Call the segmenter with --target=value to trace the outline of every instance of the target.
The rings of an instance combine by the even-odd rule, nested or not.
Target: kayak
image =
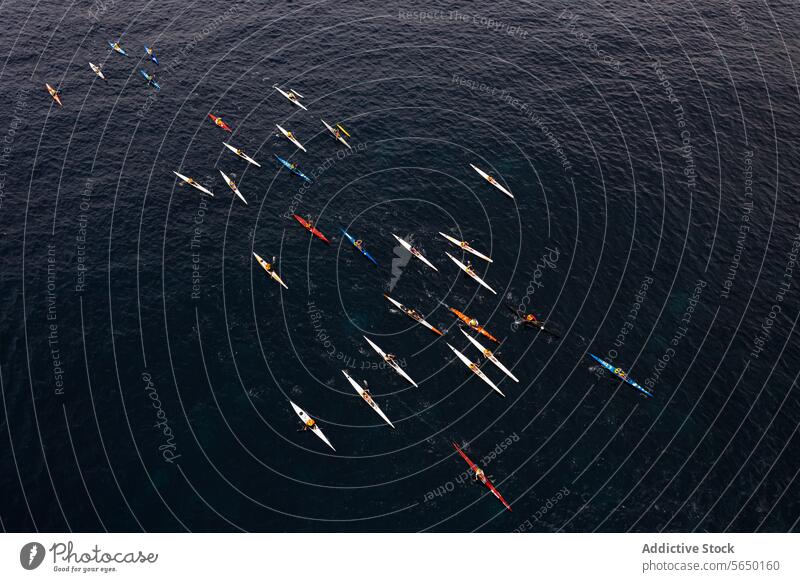
[[[345,376],[352,386],[365,402],[387,423],[393,428],[395,427],[389,419],[375,402],[369,393],[344,370],[342,370],[343,375]]]
[[[344,145],[350,149],[352,149],[345,139],[339,133],[335,128],[331,127],[328,123],[321,119],[322,122],[329,131],[333,134],[334,138]],[[344,131],[341,129],[340,127],[340,131]]]
[[[489,339],[497,343],[501,343],[495,337],[485,330],[485,328],[479,325],[477,320],[472,318],[461,312],[451,307],[448,307],[449,310],[472,329],[480,333]]]
[[[90,67],[99,77],[105,81],[106,79],[100,67],[90,62],[89,63]]]
[[[620,379],[631,385],[644,394],[649,397],[653,397],[653,394],[647,390],[630,378],[628,377],[627,373],[620,368],[616,368],[596,356],[592,354],[588,354],[606,369]]]
[[[246,155],[242,150],[235,147],[223,141],[223,145],[233,152],[235,154],[250,163],[258,167],[262,166],[252,158]]]
[[[209,113],[208,116],[215,124],[223,129],[228,132],[232,132],[232,129],[223,121],[221,117],[214,116],[213,114]]]
[[[491,263],[493,260],[487,256],[479,252],[473,248],[465,241],[460,241],[444,233],[440,232],[438,233],[453,244],[468,252],[469,252],[478,257]]]
[[[62,106],[62,102],[59,93],[59,91],[53,88],[53,87],[46,83],[45,85],[48,92],[55,102],[60,106]]]
[[[291,89],[287,93],[281,89],[276,85],[273,85],[273,87],[291,102],[304,110],[308,110],[305,106],[301,104],[298,98],[303,98],[303,96]]]
[[[269,264],[257,254],[254,252],[252,253],[258,262],[267,273],[276,281],[286,289],[288,290],[288,286],[284,283],[280,276],[274,271],[274,264]]]
[[[375,258],[367,251],[363,247],[363,242],[360,248],[357,244],[357,240],[344,230],[344,229],[339,228],[343,234],[351,243],[355,247],[366,257],[373,263],[377,266],[379,265]]]
[[[416,310],[408,308],[384,293],[384,297],[396,307],[400,311],[404,313],[409,317],[440,336],[444,335],[443,333],[425,320]]]
[[[327,244],[330,244],[330,242],[324,234],[315,227],[307,220],[301,216],[297,214],[292,214],[293,218],[298,221],[301,225],[313,235],[321,240]]]
[[[209,190],[191,178],[183,175],[175,171],[172,172],[184,183],[188,184],[193,187],[208,195],[213,197],[213,192]]]
[[[398,363],[392,360],[387,359],[387,354],[380,349],[375,343],[365,336],[363,336],[364,338],[370,345],[383,359],[386,363],[390,366],[400,375],[409,382],[416,387],[418,386],[402,369]]]
[[[498,183],[496,179],[474,165],[470,163],[470,166],[479,174],[491,184],[505,194],[511,198],[514,198],[513,194],[504,187]]]
[[[561,338],[559,334],[549,328],[545,328],[545,323],[537,319],[534,314],[526,314],[510,305],[505,305],[511,312],[515,314],[522,324],[538,329],[543,332],[551,335],[557,338]],[[534,316],[532,320],[525,317],[528,315]]]
[[[144,45],[144,48],[146,53],[150,59],[152,61],[157,65],[159,65],[159,62],[154,52],[154,50],[146,45]]]
[[[117,43],[113,43],[109,41],[108,40],[108,45],[115,51],[124,56],[128,56],[124,49]]]
[[[448,346],[469,369],[503,397],[506,397],[503,393],[480,369],[477,363],[472,362],[472,361],[448,343]]]
[[[225,173],[220,170],[220,173],[227,184],[236,195],[246,204],[248,204],[246,200],[243,196],[235,182],[228,177]]]
[[[492,493],[497,499],[501,501],[508,510],[512,511],[510,506],[491,482],[485,475],[483,471],[467,456],[455,442],[453,442],[455,449],[468,464],[470,468],[475,474],[475,475]]]
[[[431,268],[438,272],[438,268],[437,268],[426,258],[422,254],[419,250],[414,247],[409,243],[396,235],[392,234],[393,237],[407,250],[414,256],[419,259]]]
[[[276,126],[283,135],[297,147],[306,153],[307,149],[297,140],[292,132],[286,130],[279,125],[276,124]]]
[[[154,87],[156,90],[160,90],[160,85],[155,81],[155,77],[143,69],[139,69],[141,75],[143,76],[150,86]]]
[[[471,267],[469,267],[448,253],[446,253],[449,258],[463,271],[474,280],[494,294],[497,294],[495,290],[493,289],[478,276]]]
[[[509,370],[494,356],[493,352],[487,349],[479,342],[465,331],[462,328],[461,331],[473,345],[481,351],[483,355],[504,373],[514,381],[519,382],[518,378]]]
[[[289,162],[286,160],[274,154],[275,158],[292,173],[300,177],[310,183],[312,180],[307,176],[297,169],[297,165]]]
[[[315,434],[333,450],[335,451],[335,449],[316,422],[302,409],[294,403],[290,401],[292,407],[306,428],[311,430]]]

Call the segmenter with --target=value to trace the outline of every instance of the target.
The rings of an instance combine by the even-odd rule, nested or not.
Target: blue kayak
[[[282,158],[274,154],[275,157],[279,162],[293,173],[298,176],[310,183],[312,180],[307,176],[297,169],[296,164],[293,164]]]
[[[155,54],[154,50],[150,48],[146,45],[144,45],[144,48],[149,58],[157,65],[159,65],[159,62]]]
[[[125,56],[128,56],[126,52],[122,49],[121,45],[117,47],[114,42],[108,41],[108,45],[115,51]]]
[[[343,229],[340,229],[343,235],[366,257],[373,263],[377,266],[379,266],[378,263],[372,255],[367,251],[363,247],[363,245],[360,247],[356,245],[357,240],[353,237]]]
[[[153,86],[156,90],[160,90],[160,86],[155,80],[154,76],[149,74],[143,69],[139,69],[140,73],[147,81],[149,85]]]
[[[653,394],[648,391],[636,382],[628,377],[627,373],[620,369],[615,367],[592,354],[588,354],[606,369],[616,376],[637,389],[647,396],[653,398]]]

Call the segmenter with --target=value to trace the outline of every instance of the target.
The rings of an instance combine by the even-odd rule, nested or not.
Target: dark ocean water
[[[790,531],[798,526],[798,268],[798,30],[797,6],[789,2],[426,3],[362,2],[107,2],[0,4],[3,100],[0,226],[2,271],[0,367],[0,518],[5,531],[220,531]],[[468,312],[503,341],[498,356],[522,381],[515,385],[489,364],[483,368],[507,396],[497,395],[453,358],[446,341],[477,359],[442,302]],[[459,275],[438,230],[468,239],[495,260],[476,264],[497,297]],[[451,440],[482,464],[515,511],[509,513],[479,485],[465,481]],[[505,305],[523,303],[562,332],[561,342],[514,326]],[[377,401],[398,428],[392,432],[356,395],[339,371],[346,366],[355,378],[368,380]],[[651,400],[597,370],[587,352],[612,360],[656,394]],[[362,334],[398,355],[419,389],[378,365]],[[338,452],[298,428],[289,398],[317,418]],[[441,339],[388,307],[385,291],[448,332]],[[294,210],[314,216],[334,244],[326,247],[284,216]],[[411,239],[440,269],[435,273],[399,248],[391,233]],[[269,279],[252,258],[252,252],[277,259],[288,292]],[[340,227],[364,239],[379,269],[342,242]],[[473,173],[469,162],[490,171],[515,193],[511,201]],[[309,186],[276,165],[273,153],[294,161],[316,180]],[[334,142],[319,120],[345,124],[353,152]],[[217,194],[212,199],[174,181],[173,169],[194,177]],[[271,88],[275,82],[301,92],[309,111],[299,110]],[[276,122],[298,134],[308,154],[275,136]],[[263,164],[249,167],[221,146],[228,139]],[[227,191],[218,169],[234,177],[249,203],[246,207]],[[140,66],[156,73],[163,89],[157,94],[139,77]],[[43,83],[62,88],[63,109],[52,104]],[[231,137],[206,118],[220,114],[235,130]],[[142,44],[155,45],[160,66],[144,60]],[[110,53],[106,41],[119,39],[130,57]],[[88,61],[103,66],[105,83],[90,71]]]

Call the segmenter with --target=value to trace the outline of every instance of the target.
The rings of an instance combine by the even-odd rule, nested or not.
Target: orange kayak
[[[232,132],[231,128],[223,121],[221,117],[214,116],[214,115],[209,113],[208,116],[215,124],[223,129],[228,132]]]
[[[465,314],[449,306],[450,311],[455,315],[462,321],[471,329],[477,331],[489,339],[496,343],[500,343],[499,340],[492,335],[487,331],[482,326],[478,325],[477,320],[471,318]]]

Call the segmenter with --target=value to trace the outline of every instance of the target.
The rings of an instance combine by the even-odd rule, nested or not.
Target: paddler
[[[117,51],[121,51],[121,47],[119,43],[117,42],[116,41],[113,45],[113,48]]]
[[[305,422],[303,428],[300,430],[307,430],[311,429],[312,430],[316,427],[316,423],[313,419],[309,417],[307,421]]]
[[[472,362],[469,364],[469,368],[474,372],[477,373],[480,371],[478,365]]]
[[[359,239],[355,241],[354,246],[360,250],[363,250],[363,241],[360,239]]]
[[[479,326],[478,320],[473,318],[468,321],[468,325],[472,328],[473,328],[477,329]]]
[[[193,178],[189,177],[188,176],[187,183],[189,184],[193,186],[194,186],[198,185],[196,181]]]
[[[222,117],[216,117],[214,120],[215,124],[219,126],[224,128],[224,121],[220,118]]]
[[[475,469],[475,475],[474,477],[476,481],[479,480],[483,483],[486,483],[486,479],[484,471],[480,468],[476,466],[475,465],[474,471]]]
[[[394,354],[388,353],[384,356],[384,360],[389,364],[393,364],[396,363],[396,357]]]

